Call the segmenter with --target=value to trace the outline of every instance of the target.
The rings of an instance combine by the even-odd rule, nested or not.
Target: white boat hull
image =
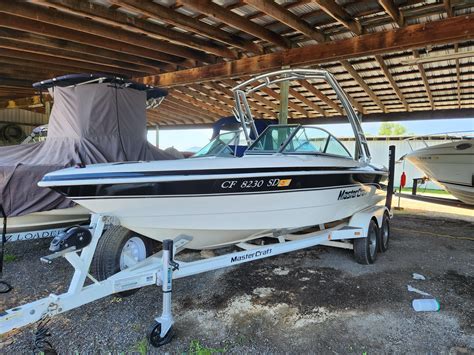
[[[189,236],[193,239],[186,247],[193,249],[209,249],[240,242],[269,231],[288,228],[308,227],[346,218],[365,208],[376,204],[384,200],[385,192],[373,185],[356,185],[336,188],[289,192],[275,192],[234,194],[214,196],[158,197],[119,199],[115,198],[78,200],[83,206],[97,213],[103,213],[117,217],[123,226],[138,233],[159,241],[183,235]],[[340,198],[341,191],[353,192],[354,197]]]
[[[30,231],[36,231],[64,227],[87,222],[90,216],[90,212],[84,207],[78,205],[70,208],[60,209],[48,211],[36,212],[21,216],[11,217],[7,218],[7,234],[12,234]]]
[[[268,231],[312,226],[335,221],[348,217],[383,200],[386,194],[381,185],[386,177],[386,171],[351,159],[320,155],[261,155],[238,158],[201,158],[183,160],[94,165],[81,169],[67,169],[49,174],[40,182],[40,186],[51,187],[93,212],[116,217],[121,225],[140,234],[159,241],[185,235],[193,238],[187,247],[194,249],[208,249],[241,242]]]
[[[430,179],[438,184],[458,199],[468,204],[474,204],[474,145],[473,140],[461,140],[444,144],[434,146],[418,150],[406,156],[408,160],[427,175]],[[465,149],[458,148],[464,144]]]

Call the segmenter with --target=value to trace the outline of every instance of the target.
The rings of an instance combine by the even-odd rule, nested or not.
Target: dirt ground
[[[453,353],[466,354],[474,351],[474,222],[444,218],[429,219],[426,215],[410,213],[406,210],[396,214],[392,222],[392,236],[389,251],[378,255],[375,265],[365,266],[356,264],[349,250],[317,247],[174,281],[175,338],[172,343],[161,348],[159,352],[180,353],[192,353],[202,347],[212,352],[247,353],[379,353]],[[159,287],[148,287],[127,298],[109,297],[53,318],[50,325],[51,341],[60,353],[157,352],[144,341],[147,329],[161,310],[161,293]],[[72,270],[62,259],[50,265],[40,264],[39,257],[47,253],[48,240],[8,244],[7,254],[16,256],[6,264],[5,277],[14,285],[14,291],[0,296],[1,308],[9,308],[65,289]],[[31,352],[33,326],[0,339],[0,352],[8,354]],[[423,290],[440,301],[440,312],[414,312],[411,300],[424,297],[407,290],[407,285]],[[412,273],[424,274],[426,280],[413,280]]]

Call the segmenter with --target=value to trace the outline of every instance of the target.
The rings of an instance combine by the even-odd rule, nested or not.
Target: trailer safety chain
[[[33,354],[57,355],[57,352],[54,348],[52,344],[47,338],[52,336],[48,324],[50,322],[52,313],[57,310],[58,306],[56,303],[50,303],[47,309],[42,316],[37,322],[36,331],[34,332],[33,341],[34,345],[33,350]]]
[[[48,326],[47,326],[51,319],[47,311],[37,323],[36,331],[34,333],[33,342],[34,340],[33,354],[57,355],[57,353],[52,344],[47,338],[51,336],[51,333]]]
[[[2,215],[3,219],[3,226],[1,239],[0,246],[0,278],[3,278],[4,253],[6,241],[7,219],[7,217],[2,205],[0,203],[0,214]],[[1,280],[0,283],[0,294],[2,294],[7,293],[11,291],[13,287],[8,283],[5,281]]]
[[[453,239],[464,240],[474,241],[474,237],[461,237],[453,236],[445,234],[442,234],[430,232],[417,230],[408,229],[392,227],[392,230],[401,231],[405,231],[409,230],[413,232],[424,234],[436,237],[447,238]]]

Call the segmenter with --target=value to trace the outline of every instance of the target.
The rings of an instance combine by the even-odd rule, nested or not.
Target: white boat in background
[[[78,205],[68,208],[45,211],[35,212],[21,216],[12,217],[8,219],[6,234],[6,241],[28,240],[55,236],[59,230],[61,230],[69,226],[88,223],[90,216],[90,211],[83,207]]]
[[[429,147],[425,140],[426,147],[412,152],[406,155],[406,159],[426,174],[428,178],[438,184],[455,197],[467,204],[474,205],[474,140],[471,132],[471,135],[453,136],[450,142]]]

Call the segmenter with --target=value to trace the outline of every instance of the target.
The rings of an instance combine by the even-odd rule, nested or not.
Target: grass
[[[417,194],[421,194],[426,193],[444,195],[449,195],[449,193],[447,191],[443,190],[429,189],[425,189],[422,187],[418,187],[417,190]],[[410,187],[408,188],[402,188],[402,193],[407,193],[411,194],[412,190],[412,188]],[[397,187],[397,191],[398,193],[398,189]]]
[[[198,340],[192,340],[189,347],[188,354],[191,355],[209,355],[221,353],[225,353],[227,351],[226,347],[222,348],[209,348],[202,345],[201,344]]]
[[[4,261],[7,262],[12,262],[17,260],[17,256],[13,254],[5,254],[4,257]]]
[[[140,355],[144,355],[148,354],[148,340],[145,338],[143,338],[134,345],[133,350],[134,352],[138,352]]]

